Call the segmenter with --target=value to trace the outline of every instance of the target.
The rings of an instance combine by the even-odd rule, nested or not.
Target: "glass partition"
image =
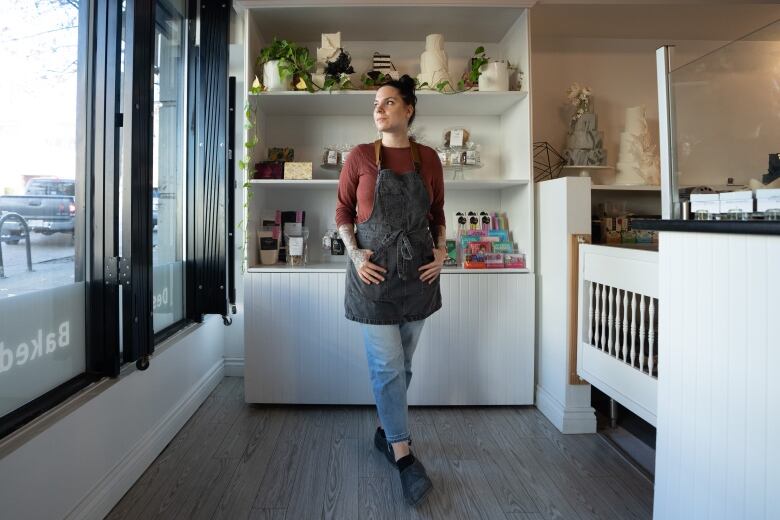
[[[668,117],[670,151],[668,169],[661,174],[669,176],[670,190],[679,190],[679,202],[687,199],[692,187],[707,187],[716,192],[733,191],[758,187],[780,177],[780,19],[740,39],[723,46],[695,60],[669,71],[666,78],[667,105],[659,110]],[[678,206],[667,213],[668,208],[664,208],[665,218],[680,214]],[[659,83],[659,100],[665,99]],[[674,204],[678,197],[671,196],[669,204]]]

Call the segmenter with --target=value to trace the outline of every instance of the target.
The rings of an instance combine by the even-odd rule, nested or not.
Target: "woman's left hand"
[[[419,268],[421,281],[431,284],[439,275],[445,260],[448,255],[446,249],[433,248],[434,260],[430,263],[424,265]]]

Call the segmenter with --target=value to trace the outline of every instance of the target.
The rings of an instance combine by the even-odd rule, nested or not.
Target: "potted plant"
[[[309,70],[314,66],[314,60],[310,55],[308,49],[287,40],[274,38],[271,45],[262,49],[256,64],[263,67],[263,84],[266,90],[272,91],[277,90],[290,90],[293,79],[305,88],[311,90],[311,76]]]
[[[469,72],[468,79],[470,84],[478,84],[478,91],[505,91],[509,90],[509,73],[506,61],[492,59],[486,55],[484,47],[480,46],[474,51],[474,56],[471,60],[471,68]]]

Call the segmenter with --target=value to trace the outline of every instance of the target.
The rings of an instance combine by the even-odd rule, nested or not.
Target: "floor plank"
[[[405,503],[397,470],[372,443],[377,422],[375,406],[303,406],[249,405],[243,402],[243,379],[230,377],[224,379],[106,518],[113,520],[181,519],[298,519],[302,518],[355,519],[504,519],[513,520],[622,518],[643,520],[652,518],[653,485],[598,435],[563,435],[534,407],[413,407],[408,414],[413,451],[426,467],[435,487],[426,501],[414,508]]]
[[[237,467],[235,472],[223,492],[218,498],[216,507],[210,508],[204,505],[195,510],[213,511],[213,518],[235,519],[247,517],[253,508],[260,485],[270,466],[269,461],[276,456],[276,446],[284,422],[289,413],[281,409],[267,409],[263,418],[257,425]]]
[[[475,409],[465,409],[460,411],[465,430],[477,440],[478,456],[480,467],[490,485],[504,512],[538,512],[537,507],[520,480],[516,478],[516,475],[509,461],[505,455],[505,449],[499,446],[480,415],[479,410]]]

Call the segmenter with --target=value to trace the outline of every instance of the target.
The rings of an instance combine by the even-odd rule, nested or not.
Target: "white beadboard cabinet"
[[[487,272],[451,269],[442,274],[443,308],[428,320],[413,363],[414,378],[409,391],[410,403],[431,405],[534,404],[534,196],[532,166],[529,9],[534,2],[501,1],[488,4],[458,0],[418,2],[403,1],[391,7],[380,1],[287,1],[240,0],[235,3],[243,28],[245,84],[249,86],[260,72],[254,65],[260,50],[276,36],[306,45],[314,56],[322,33],[341,31],[342,47],[350,53],[357,75],[370,69],[373,51],[387,52],[400,72],[416,76],[427,33],[443,33],[451,71],[456,82],[476,47],[483,45],[489,56],[517,64],[524,75],[521,90],[506,92],[471,92],[451,96],[432,91],[418,91],[418,114],[412,130],[420,143],[441,146],[446,129],[465,126],[481,148],[482,168],[465,172],[465,178],[455,180],[451,170],[445,170],[445,213],[449,221],[456,211],[480,210],[505,212],[518,248],[527,254],[527,268]],[[247,151],[251,164],[266,157],[268,147],[293,147],[296,161],[312,161],[313,181],[248,180],[246,270],[243,276],[244,296],[245,400],[258,403],[373,404],[360,327],[343,317],[345,257],[332,257],[319,248],[320,237],[334,224],[338,173],[321,167],[323,151],[329,145],[369,143],[377,137],[371,114],[375,91],[343,91],[331,93],[279,92],[246,95],[243,101],[255,111],[258,145]],[[309,264],[301,268],[259,265],[254,232],[263,214],[273,210],[306,210],[306,224],[310,232]]]
[[[343,318],[344,272],[298,272],[276,273],[252,273],[245,289],[246,306],[252,309],[253,319],[246,319],[247,344],[245,372],[246,401],[250,402],[322,404],[373,404],[360,326]],[[407,395],[411,405],[503,405],[533,402],[533,338],[529,333],[533,328],[533,285],[531,275],[497,273],[468,274],[442,274],[441,285],[444,307],[427,320],[414,358],[412,382]]]
[[[662,350],[659,360],[659,376],[654,518],[667,520],[699,518],[767,520],[780,518],[780,378],[777,373],[780,362],[780,329],[777,310],[780,293],[780,272],[776,264],[780,256],[780,236],[743,235],[661,231],[659,244],[660,316],[659,327]]]

